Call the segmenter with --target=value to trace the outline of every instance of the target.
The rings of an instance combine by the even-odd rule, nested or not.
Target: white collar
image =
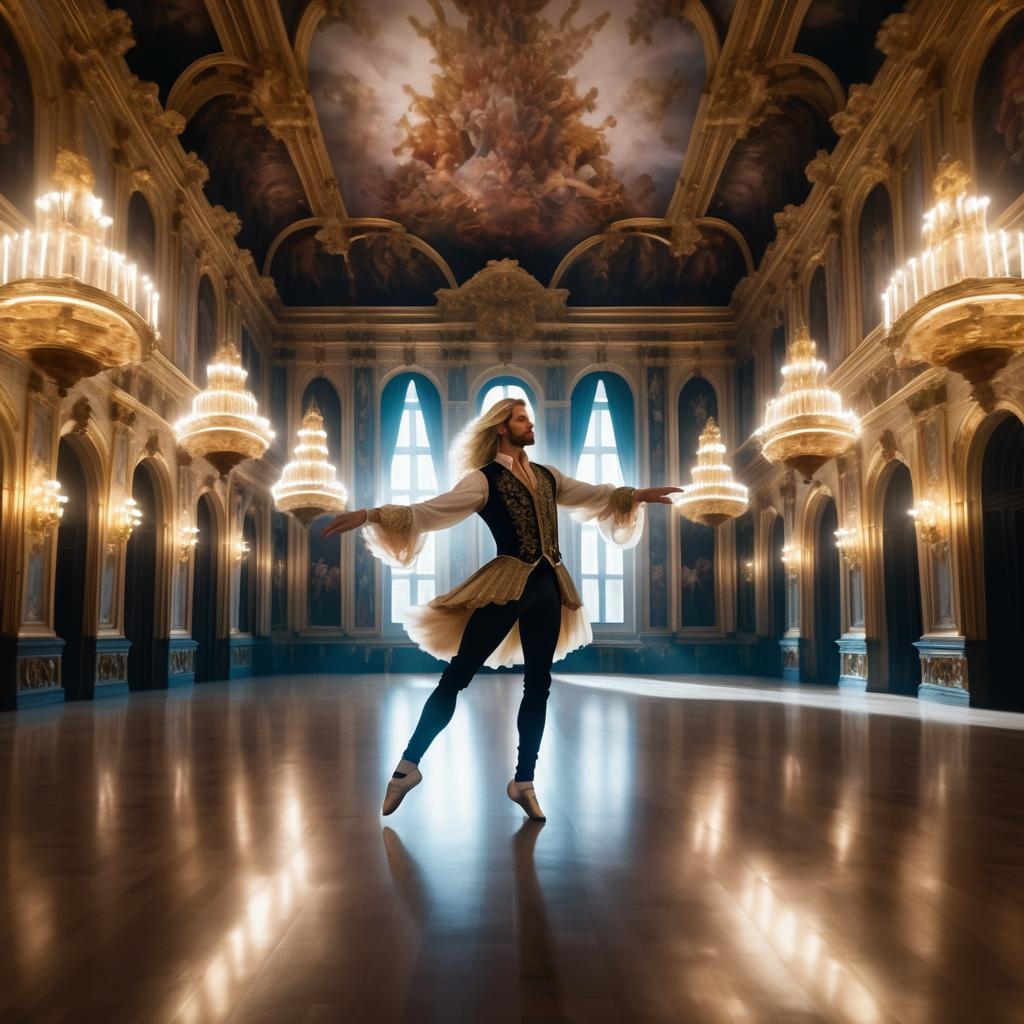
[[[509,470],[513,470],[514,458],[500,451],[495,455],[495,460]],[[530,461],[524,449],[522,456],[524,466],[530,468]]]

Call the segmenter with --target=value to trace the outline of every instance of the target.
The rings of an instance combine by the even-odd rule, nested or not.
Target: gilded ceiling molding
[[[539,323],[564,321],[567,315],[568,290],[546,288],[513,259],[489,260],[486,266],[458,288],[437,290],[438,308],[443,321],[474,324],[479,339],[502,343],[531,340],[535,335]]]
[[[877,97],[872,86],[864,83],[851,86],[848,100],[844,109],[830,117],[830,123],[840,139],[862,133],[873,117],[877,104]]]

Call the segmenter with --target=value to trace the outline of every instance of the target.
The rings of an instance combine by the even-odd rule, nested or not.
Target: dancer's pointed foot
[[[518,782],[512,779],[507,786],[507,794],[511,800],[519,805],[532,820],[545,821],[546,817],[540,807],[533,782]]]
[[[396,810],[408,792],[422,781],[422,775],[418,768],[413,766],[411,771],[406,772],[401,778],[393,777],[389,779],[383,803],[382,814],[387,817]]]

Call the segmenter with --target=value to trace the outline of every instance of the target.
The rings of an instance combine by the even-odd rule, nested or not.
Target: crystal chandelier
[[[882,298],[888,344],[896,351],[900,366],[924,362],[945,367],[969,380],[976,390],[987,383],[1024,344],[1024,231],[989,231],[986,218],[989,200],[967,193],[972,181],[962,163],[947,156],[942,159],[933,187],[936,205],[925,215],[922,234],[923,251],[894,275]]]
[[[314,399],[307,410],[297,433],[298,441],[293,451],[294,458],[284,467],[280,480],[271,490],[278,508],[294,516],[305,526],[318,516],[330,512],[342,512],[348,500],[347,490],[336,479],[336,467],[328,461],[327,435],[323,427],[323,418]]]
[[[788,350],[788,363],[782,368],[783,380],[780,395],[767,403],[764,421],[755,433],[760,442],[764,457],[771,463],[781,462],[802,473],[805,483],[827,461],[842,454],[852,446],[860,434],[860,421],[853,412],[843,408],[841,396],[826,385],[826,365],[816,358],[816,345],[802,324]]]
[[[102,370],[138,361],[156,346],[160,297],[149,280],[122,254],[108,248],[105,239],[112,220],[102,213],[102,201],[93,194],[95,179],[86,157],[61,148],[57,156],[53,190],[37,199],[37,228],[6,236],[0,242],[0,338],[14,350],[24,352],[32,362],[57,383],[62,395],[81,378],[92,376]]]
[[[724,460],[725,446],[721,441],[721,433],[713,418],[709,418],[699,440],[698,461],[691,471],[693,483],[684,488],[683,494],[676,498],[675,502],[685,516],[695,522],[714,527],[744,512],[748,506],[748,487],[734,481],[731,468]]]
[[[223,477],[242,460],[259,458],[264,454],[274,436],[267,419],[258,414],[257,399],[245,387],[247,372],[242,366],[237,348],[231,342],[223,342],[217,351],[214,362],[207,367],[208,387],[193,398],[192,413],[177,421],[175,429],[179,444],[193,458],[204,457]]]

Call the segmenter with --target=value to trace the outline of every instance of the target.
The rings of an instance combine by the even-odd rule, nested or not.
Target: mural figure
[[[664,15],[663,5],[606,5],[597,0],[557,6],[545,1],[497,5],[481,0],[379,0],[367,17],[326,20],[318,30],[310,51],[310,84],[328,150],[350,213],[391,218],[435,245],[462,278],[481,268],[487,258],[511,256],[544,281],[571,246],[623,216],[664,213],[680,168],[704,84],[705,62],[701,38],[687,18]]]
[[[35,190],[34,171],[34,102],[32,86],[27,66],[16,41],[5,21],[0,17],[0,194],[11,202],[23,213],[31,217],[34,213]]]
[[[569,288],[569,304],[588,306],[623,305],[676,305],[723,306],[729,303],[733,290],[746,271],[742,253],[733,239],[721,232],[708,233],[703,236],[696,251],[688,257],[676,258],[665,243],[649,236],[615,232],[605,236],[601,243],[589,249],[576,260],[559,282],[559,286]]]
[[[1024,14],[1018,14],[1005,27],[983,63],[976,88],[974,103],[974,122],[977,178],[980,193],[989,195],[992,201],[991,215],[1004,209],[1024,191]]]
[[[285,145],[254,121],[260,115],[245,98],[234,96],[219,96],[205,104],[191,119],[180,141],[185,151],[194,150],[211,171],[203,190],[211,203],[221,205],[239,215],[242,227],[236,238],[237,245],[252,252],[258,266],[262,267],[271,243],[283,229],[297,220],[310,216],[310,208],[301,182]]]
[[[201,57],[221,51],[222,47],[203,0],[176,0],[170,3],[154,3],[143,0],[109,0],[110,9],[124,9],[129,16],[136,45],[124,55],[129,69],[141,78],[158,84],[160,102],[165,104],[172,86],[184,70]]]
[[[875,48],[875,40],[882,23],[886,17],[903,9],[904,0],[814,0],[808,8],[794,47],[795,52],[817,58],[834,72],[845,90],[855,83],[871,83],[884,61],[884,55]]]
[[[861,215],[858,237],[861,277],[862,328],[865,335],[882,321],[882,305],[880,296],[888,285],[895,268],[895,255],[891,205],[888,190],[881,184],[874,188],[865,201]]]

